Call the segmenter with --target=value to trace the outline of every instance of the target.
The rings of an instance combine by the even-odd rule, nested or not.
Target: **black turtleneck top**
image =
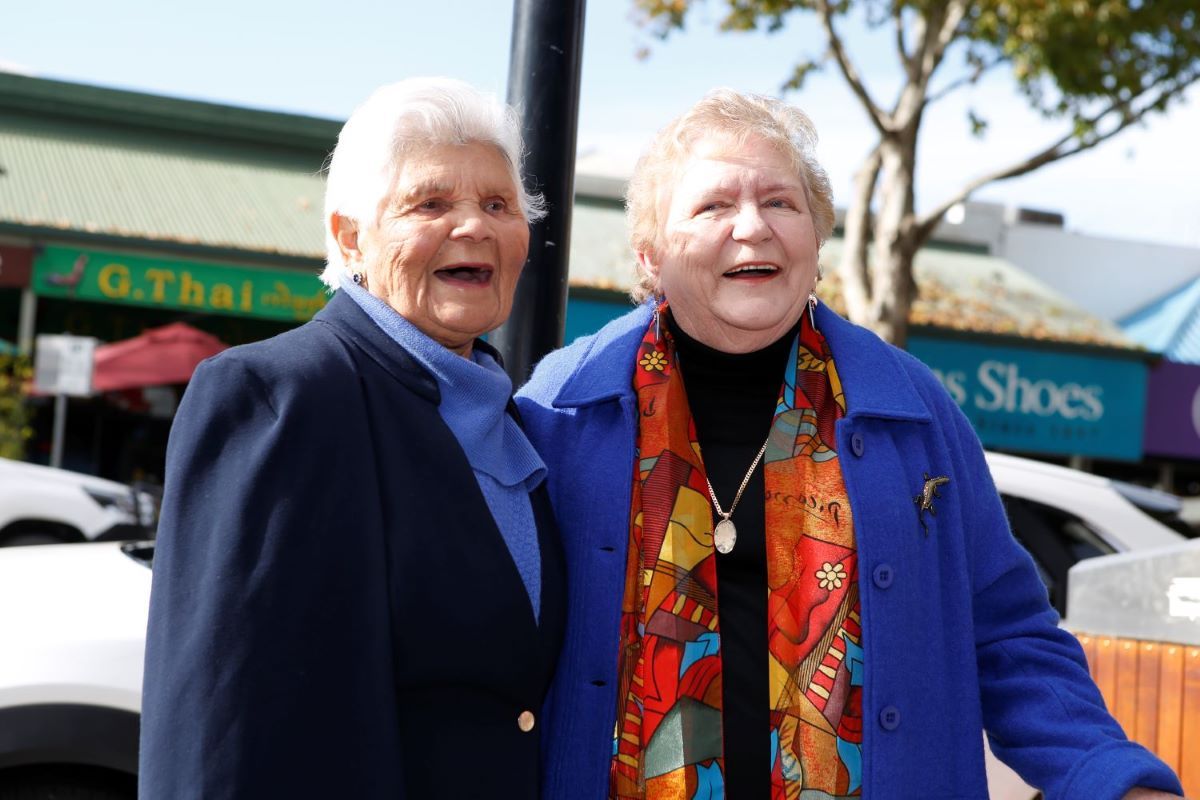
[[[764,473],[761,461],[754,471],[731,518],[737,529],[737,543],[729,554],[717,554],[719,620],[723,666],[723,729],[726,797],[739,798],[770,797],[770,725],[767,630],[767,583],[765,530]],[[800,325],[763,350],[742,354],[726,354],[696,341],[673,320],[668,318],[706,472],[722,508],[728,511],[742,481],[769,432],[783,380],[787,358]]]

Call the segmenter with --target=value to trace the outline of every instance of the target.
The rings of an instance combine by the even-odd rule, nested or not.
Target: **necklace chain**
[[[724,520],[729,520],[733,513],[754,471],[764,455],[771,436],[768,435],[740,484],[728,512],[723,511],[711,483],[706,474],[706,481],[709,494],[718,515]]]

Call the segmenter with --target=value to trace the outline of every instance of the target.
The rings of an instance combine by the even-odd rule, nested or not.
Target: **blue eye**
[[[499,199],[492,199],[485,202],[484,205],[485,210],[496,213],[505,211],[508,207],[506,201]]]

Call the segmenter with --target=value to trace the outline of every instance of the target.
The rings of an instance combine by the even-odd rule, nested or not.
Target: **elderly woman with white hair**
[[[1179,792],[1176,776],[1146,750],[1128,741],[1105,709],[1074,639],[1060,628],[1030,559],[1013,539],[971,425],[926,367],[816,302],[819,250],[834,229],[830,184],[814,156],[815,132],[806,115],[780,101],[718,89],[662,130],[634,170],[627,196],[632,245],[640,267],[639,309],[544,360],[518,398],[531,438],[548,460],[551,497],[563,532],[569,583],[566,644],[545,713],[546,797],[566,800],[722,798],[987,798],[982,730],[988,730],[994,751],[1052,798],[1118,798],[1136,786]]]
[[[522,190],[520,126],[510,108],[456,80],[414,79],[381,88],[353,113],[341,133],[329,167],[326,204],[328,265],[321,277],[336,293],[311,322],[272,339],[229,350],[199,366],[181,405],[171,435],[151,601],[143,701],[140,796],[149,800],[193,798],[533,798],[538,797],[540,710],[561,642],[564,599],[562,551],[544,487],[545,466],[518,425],[508,377],[481,336],[504,322],[527,254],[530,222],[541,214],[540,200]]]

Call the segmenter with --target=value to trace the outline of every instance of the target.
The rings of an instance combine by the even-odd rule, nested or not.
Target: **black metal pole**
[[[549,215],[532,229],[529,258],[517,287],[511,318],[488,338],[504,356],[506,368],[516,387],[522,385],[539,359],[563,343],[567,289],[567,270],[573,197],[585,0],[514,0],[514,16],[507,100],[520,109],[527,153],[525,171],[527,188],[545,195]]]

